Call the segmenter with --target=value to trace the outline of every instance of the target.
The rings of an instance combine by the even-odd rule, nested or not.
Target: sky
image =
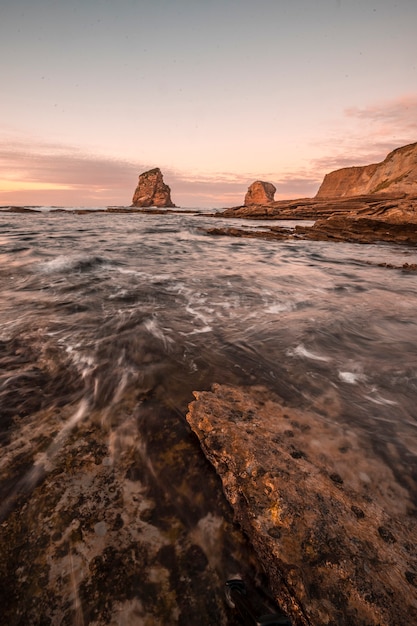
[[[326,173],[341,167],[379,162],[396,147],[417,141],[417,0],[0,0],[0,204],[83,206],[130,205],[140,172],[159,166],[171,190],[172,200],[179,206],[223,207],[241,205],[248,186],[257,179],[272,182],[277,188],[275,199],[313,197]]]

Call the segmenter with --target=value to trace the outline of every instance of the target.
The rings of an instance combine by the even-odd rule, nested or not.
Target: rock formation
[[[417,225],[416,221],[398,222],[374,218],[366,216],[337,215],[337,214],[324,219],[318,219],[312,227],[297,226],[295,229],[295,234],[304,238],[314,240],[335,242],[340,241],[356,243],[376,243],[381,242],[414,245],[414,247],[417,243]]]
[[[417,584],[416,513],[413,496],[416,488],[415,476],[399,484],[393,470],[373,451],[372,442],[332,419],[325,419],[311,411],[292,408],[277,396],[262,387],[242,388],[215,384],[211,392],[194,392],[196,400],[190,404],[187,419],[200,441],[204,453],[214,466],[222,481],[224,491],[234,510],[236,519],[248,536],[266,570],[275,599],[292,618],[294,626],[336,625],[341,626],[382,626],[417,623]]]
[[[391,194],[371,194],[369,195],[330,199],[302,199],[275,202],[268,206],[237,207],[233,209],[227,209],[215,217],[242,218],[254,220],[314,220],[314,226],[299,225],[292,229],[271,224],[269,228],[265,226],[248,228],[230,227],[205,229],[209,234],[272,239],[308,239],[330,241],[343,241],[363,243],[386,242],[413,245],[417,244],[417,195]]]
[[[132,200],[132,206],[137,207],[149,207],[153,206],[161,208],[162,207],[175,207],[175,204],[172,202],[170,192],[170,187],[164,183],[162,174],[160,168],[155,168],[140,174],[138,184]]]
[[[245,196],[244,204],[245,206],[258,205],[265,205],[269,204],[274,201],[274,195],[276,191],[275,187],[272,183],[260,181],[256,181],[250,185],[247,192]]]
[[[332,172],[326,175],[315,198],[325,198],[355,196],[365,194],[394,193],[417,194],[417,142],[399,148],[388,154],[383,162],[359,167],[347,167]]]

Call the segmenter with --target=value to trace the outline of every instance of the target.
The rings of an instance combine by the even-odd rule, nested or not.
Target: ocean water
[[[417,505],[417,274],[397,267],[417,262],[417,250],[413,247],[297,241],[279,242],[207,235],[203,228],[238,224],[203,214],[166,214],[56,213],[44,211],[37,214],[0,213],[0,493],[2,608],[7,624],[232,624],[234,619],[224,602],[223,582],[238,571],[252,581],[262,576],[255,556],[236,526],[218,480],[184,419],[194,390],[209,389],[214,382],[241,385],[262,384],[292,405],[315,410],[318,419],[338,421],[354,431],[389,467]],[[263,228],[263,223],[245,223],[246,228]]]

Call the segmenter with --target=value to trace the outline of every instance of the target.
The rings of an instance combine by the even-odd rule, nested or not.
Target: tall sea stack
[[[164,183],[162,174],[160,168],[155,168],[141,174],[132,200],[132,206],[139,207],[149,207],[153,206],[163,208],[176,206],[171,199],[171,191],[169,186]]]

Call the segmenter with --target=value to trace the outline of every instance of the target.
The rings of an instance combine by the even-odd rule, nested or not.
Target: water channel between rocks
[[[261,384],[294,408],[313,409],[320,420],[347,425],[366,448],[377,454],[409,492],[411,500],[417,506],[417,410],[417,274],[378,266],[384,262],[398,266],[417,262],[416,248],[387,245],[361,245],[298,241],[279,242],[207,236],[200,228],[221,221],[202,215],[0,214],[0,433],[1,605],[5,624],[235,624],[235,617],[224,601],[224,580],[238,573],[253,584],[264,581],[256,557],[234,521],[219,480],[184,418],[194,390],[208,390],[215,383],[245,386]]]

